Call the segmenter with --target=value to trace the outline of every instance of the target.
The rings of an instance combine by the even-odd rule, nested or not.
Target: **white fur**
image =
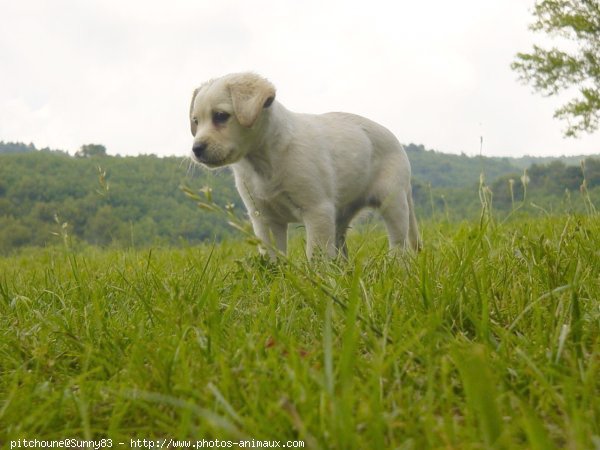
[[[232,74],[209,81],[194,91],[190,109],[190,118],[195,149],[200,153],[193,159],[209,167],[232,165],[237,188],[247,209],[256,235],[267,245],[262,251],[274,256],[273,245],[282,252],[286,252],[287,224],[293,222],[304,222],[307,234],[306,253],[310,259],[318,248],[332,258],[339,252],[346,254],[345,233],[352,219],[360,209],[369,206],[379,208],[388,230],[390,246],[417,249],[420,245],[417,224],[413,206],[410,180],[411,174],[410,164],[403,148],[393,134],[381,125],[360,116],[338,112],[318,115],[294,113],[275,100],[275,87],[265,79],[252,73]],[[215,119],[215,113],[226,113],[231,116],[223,123]]]

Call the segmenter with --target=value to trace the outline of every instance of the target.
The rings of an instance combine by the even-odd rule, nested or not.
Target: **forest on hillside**
[[[201,209],[183,193],[183,186],[196,191],[210,186],[214,201],[222,206],[232,203],[237,214],[243,217],[244,211],[228,169],[213,171],[205,170],[180,157],[161,158],[151,155],[132,157],[108,156],[102,146],[88,145],[72,156],[65,152],[47,149],[37,150],[33,144],[0,143],[0,253],[6,253],[22,247],[69,243],[108,246],[194,245],[200,242],[218,241],[236,234],[222,218]],[[558,159],[546,164],[533,164],[525,171],[510,158],[485,158],[443,154],[413,144],[406,146],[413,169],[413,189],[418,215],[422,221],[429,218],[454,221],[477,217],[481,210],[481,193],[485,193],[495,213],[501,218],[516,210],[521,214],[534,214],[589,211],[600,196],[600,159],[589,158],[582,164],[568,165]]]

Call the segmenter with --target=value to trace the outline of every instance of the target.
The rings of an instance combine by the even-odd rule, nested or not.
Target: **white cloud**
[[[0,3],[0,60],[5,68],[0,74],[0,140],[17,140],[74,151],[84,143],[97,142],[106,145],[110,153],[186,154],[191,144],[186,116],[192,89],[206,79],[233,71],[254,70],[270,78],[277,86],[279,99],[291,109],[308,112],[344,110],[365,115],[391,128],[403,143],[415,142],[444,151],[478,153],[480,135],[484,136],[484,153],[500,155],[600,152],[599,134],[573,141],[561,139],[563,124],[552,119],[552,112],[561,102],[532,95],[529,88],[519,85],[509,66],[516,52],[529,49],[534,38],[526,28],[530,18],[526,2],[519,0],[398,1],[306,1],[230,0],[193,2],[182,0],[169,2],[133,1],[20,0]]]

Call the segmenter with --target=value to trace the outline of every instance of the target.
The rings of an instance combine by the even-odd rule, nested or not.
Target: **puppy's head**
[[[241,159],[252,149],[253,143],[259,130],[264,108],[270,107],[275,97],[275,88],[269,81],[257,75],[250,73],[242,73],[229,75],[207,82],[194,91],[190,108],[190,118],[191,132],[194,137],[193,150],[193,159],[209,167],[218,167],[233,163]]]

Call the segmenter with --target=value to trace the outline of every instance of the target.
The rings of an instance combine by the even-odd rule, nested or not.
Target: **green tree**
[[[570,88],[576,88],[580,94],[555,111],[554,117],[566,121],[568,125],[565,131],[565,136],[576,137],[582,132],[592,133],[598,129],[600,116],[600,5],[598,0],[537,0],[534,9],[535,22],[529,27],[534,31],[547,33],[551,36],[563,38],[573,42],[575,48],[567,52],[555,47],[548,50],[534,45],[532,53],[518,53],[515,61],[511,64],[512,69],[519,73],[521,80],[532,85],[535,91],[550,96]]]
[[[96,144],[88,144],[82,146],[75,154],[76,157],[87,157],[102,156],[106,156],[106,150],[105,146]]]

